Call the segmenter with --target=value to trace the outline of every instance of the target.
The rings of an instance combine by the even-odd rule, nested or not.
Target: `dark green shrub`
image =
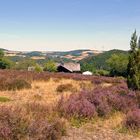
[[[35,72],[39,72],[37,73],[43,72],[43,69],[38,65],[36,65],[35,68]]]
[[[95,74],[101,76],[108,76],[109,75],[109,71],[103,70],[96,70]]]
[[[126,77],[127,75],[127,71],[128,59],[128,55],[121,53],[123,54],[113,54],[107,61],[108,67],[109,65],[110,72],[110,76],[122,76]]]
[[[56,65],[54,61],[51,60],[47,62],[44,67],[44,71],[52,72],[56,72],[57,70],[57,69]]]
[[[0,69],[9,69],[10,68],[12,64],[10,63],[13,63],[9,60],[5,59],[0,59]]]

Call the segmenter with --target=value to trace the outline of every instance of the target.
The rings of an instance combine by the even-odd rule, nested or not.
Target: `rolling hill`
[[[101,69],[108,70],[108,66],[106,62],[113,54],[122,54],[122,53],[127,55],[128,53],[128,51],[118,50],[114,50],[116,49],[108,51],[107,51],[97,55],[98,56],[91,56],[84,59],[80,61],[81,65],[88,64],[92,65],[93,66],[97,69]]]
[[[95,50],[80,50],[66,51],[62,52],[56,51],[52,52],[48,51],[49,52],[45,51],[43,52],[39,51],[25,52],[18,51],[14,51],[2,49],[0,49],[4,51],[6,57],[10,58],[12,60],[18,61],[18,59],[20,60],[26,58],[30,58],[35,60],[39,60],[54,59],[52,60],[60,62],[65,61],[63,62],[68,61],[75,61],[77,62],[81,60],[90,56],[97,55],[103,52]]]
[[[93,66],[97,69],[103,69],[108,70],[108,66],[107,65],[106,60],[110,58],[112,54],[118,54],[122,53],[127,55],[128,52],[127,51],[117,50],[112,50],[103,52],[101,51],[85,49],[86,50],[76,50],[60,52],[61,51],[56,51],[52,52],[48,51],[40,52],[42,51],[23,52],[19,51],[13,51],[0,48],[5,52],[5,56],[12,60],[13,61],[17,62],[22,60],[26,58],[29,58],[35,60],[36,62],[43,63],[50,59],[54,60],[56,62],[80,62],[81,66],[85,64],[87,64]]]

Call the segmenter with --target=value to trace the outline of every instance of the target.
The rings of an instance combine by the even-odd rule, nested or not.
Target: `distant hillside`
[[[41,52],[43,51],[35,51],[29,52],[15,51],[11,50],[1,49],[2,50],[5,52],[5,56],[12,60],[13,61],[17,62],[26,58],[30,58],[36,61],[43,62],[49,60],[47,59],[52,59],[57,62],[67,62],[74,61],[79,62],[81,60],[94,55],[94,56],[99,54],[102,53],[101,51],[85,49],[86,50],[76,50],[60,52],[58,51],[52,51],[54,52],[47,51]]]
[[[36,56],[40,56],[44,55],[40,52],[38,51],[34,51],[32,52],[24,53],[24,55],[31,57]]]
[[[102,51],[92,50],[73,50],[73,51],[59,52],[48,53],[47,55],[49,56],[50,54],[53,58],[54,55],[54,57],[58,57],[59,55],[59,57],[69,59],[75,61],[79,61],[90,56],[97,55],[101,53],[102,53]]]
[[[0,50],[4,51],[8,51],[8,50],[1,48],[0,49]]]
[[[92,65],[97,69],[103,69],[108,70],[108,66],[106,62],[113,54],[121,54],[122,53],[127,55],[129,53],[127,51],[117,50],[109,50],[111,51],[107,51],[100,54],[96,56],[91,56],[80,61],[81,65],[86,64],[87,63]]]
[[[12,60],[16,62],[20,61],[26,58],[30,58],[40,63],[46,62],[47,60],[51,59],[57,62],[69,62],[74,61],[82,63],[80,64],[82,65],[86,63],[90,64],[94,66],[98,69],[108,69],[108,67],[106,63],[106,60],[110,58],[112,54],[126,53],[127,55],[127,51],[117,50],[113,50],[104,52],[95,50],[83,49],[85,50],[76,50],[60,52],[58,51],[49,52],[45,51],[44,52],[38,51],[27,52],[15,51],[3,49],[1,48],[5,53],[5,56]]]
[[[58,51],[54,52],[56,51],[52,52],[41,52],[37,51],[29,52],[22,54],[25,55],[27,57],[31,57],[33,59],[52,59],[57,61],[59,60],[64,61],[62,60],[67,61],[79,61],[85,58],[93,55],[96,55],[102,52],[98,51],[92,50],[74,50],[72,51],[68,51],[60,52]]]
[[[90,51],[92,50],[72,50],[72,51],[58,52],[54,52],[51,54],[62,56],[70,55],[75,56],[80,56],[83,52],[87,51],[85,52]]]

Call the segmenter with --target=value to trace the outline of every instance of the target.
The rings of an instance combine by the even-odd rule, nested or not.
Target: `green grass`
[[[115,129],[120,133],[132,135],[136,137],[140,138],[140,130],[134,130],[125,128],[127,127],[122,126]]]
[[[79,128],[83,125],[90,121],[88,118],[80,118],[72,117],[70,120],[71,125],[74,127]]]
[[[0,96],[0,102],[7,102],[11,101],[9,98]]]

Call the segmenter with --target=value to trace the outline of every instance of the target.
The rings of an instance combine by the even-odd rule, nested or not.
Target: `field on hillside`
[[[135,92],[128,89],[125,79],[121,78],[116,78],[96,76],[84,76],[80,74],[51,73],[44,72],[40,73],[30,72],[24,71],[0,70],[0,140],[70,140],[140,140],[140,111]]]

